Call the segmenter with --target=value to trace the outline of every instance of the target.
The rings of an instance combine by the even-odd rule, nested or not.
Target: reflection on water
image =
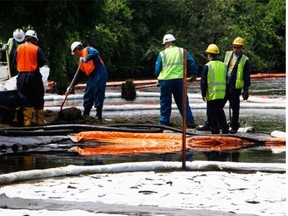
[[[49,153],[45,154],[27,154],[19,156],[15,155],[10,155],[6,157],[0,157],[0,173],[7,173],[16,171],[37,169],[54,168],[62,166],[67,166],[71,164],[76,165],[101,165],[119,163],[127,162],[160,161],[181,161],[181,153],[157,154],[110,156],[84,157],[74,154],[60,153],[56,155]],[[275,154],[271,151],[267,150],[251,149],[246,150],[241,150],[241,152],[195,152],[189,151],[186,155],[186,161],[201,160],[206,160],[210,161],[214,160],[219,161],[244,162],[251,163],[285,163],[285,152]]]
[[[118,163],[125,162],[152,161],[181,161],[181,153],[169,154],[150,154],[136,155],[114,156],[107,156],[85,157],[80,156],[74,153],[67,152],[67,148],[59,151],[51,152],[22,151],[18,153],[11,153],[12,151],[8,154],[0,154],[0,173],[7,173],[15,171],[37,169],[52,168],[62,166],[66,166],[71,164],[76,165],[97,165]],[[242,150],[239,152],[211,152],[207,153],[192,151],[187,152],[186,161],[201,160],[237,161],[241,162],[258,163],[285,163],[285,152],[276,154],[271,151],[257,148]],[[269,133],[275,130],[285,131],[286,123],[286,111],[283,109],[267,109],[242,109],[240,112],[241,125],[246,126],[253,126],[258,133]],[[274,97],[285,96],[285,78],[281,78],[279,79],[265,79],[253,80],[250,93],[254,95],[264,95]],[[206,112],[203,108],[198,110],[193,110],[193,113],[197,122],[204,123],[206,116]],[[148,112],[138,114],[143,118],[143,115],[147,115],[147,119],[151,115],[158,115],[158,113],[152,113]],[[190,92],[194,92],[199,93],[199,89],[194,87]],[[174,115],[179,115],[177,110],[171,114]],[[228,110],[225,110],[227,117],[228,115]]]

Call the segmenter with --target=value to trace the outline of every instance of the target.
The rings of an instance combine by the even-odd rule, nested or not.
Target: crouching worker
[[[88,78],[87,84],[85,89],[83,106],[84,108],[83,116],[89,116],[94,103],[96,110],[96,118],[101,121],[102,119],[102,110],[105,97],[106,84],[108,76],[106,68],[103,61],[100,56],[98,50],[90,46],[84,47],[81,42],[76,41],[71,44],[71,50],[73,55],[80,57],[79,61],[80,69]],[[67,89],[68,93],[71,89]]]
[[[41,74],[39,68],[45,65],[46,61],[42,49],[36,45],[38,41],[37,33],[33,30],[28,30],[25,34],[25,43],[19,45],[16,51],[14,60],[17,66],[17,69],[19,72],[17,79],[17,89],[23,108],[23,112],[24,118],[23,125],[26,127],[31,126],[32,121],[33,117],[33,111],[35,108],[36,118],[36,125],[42,125],[46,124],[44,117],[44,87]]]

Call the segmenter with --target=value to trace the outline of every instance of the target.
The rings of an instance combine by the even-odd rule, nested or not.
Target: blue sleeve
[[[246,90],[250,87],[251,83],[250,78],[250,70],[251,70],[250,66],[249,61],[246,61],[245,65],[244,66],[243,76],[244,82],[244,89]]]
[[[188,51],[187,53],[187,72],[190,76],[191,73],[191,76],[197,76],[198,70],[198,66],[191,54]]]
[[[41,48],[39,46],[37,56],[38,63],[38,66],[41,67],[45,65],[46,63],[45,57],[43,52]]]
[[[206,65],[205,64],[202,70],[201,77],[200,85],[202,97],[206,97],[207,90],[208,86],[207,82],[208,66]]]
[[[158,55],[155,66],[155,72],[154,73],[157,78],[162,70],[162,59],[160,55]]]
[[[17,57],[18,53],[17,49],[16,49],[13,60],[12,59],[12,64],[17,65]]]
[[[89,46],[87,47],[88,55],[86,58],[86,62],[98,56],[99,54],[98,50],[92,47]]]

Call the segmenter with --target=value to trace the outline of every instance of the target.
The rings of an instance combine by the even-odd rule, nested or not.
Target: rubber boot
[[[46,123],[44,116],[45,118],[44,111],[43,109],[37,109],[35,110],[36,112],[36,123],[38,126],[42,126],[47,124],[47,121]]]
[[[24,118],[23,123],[24,127],[28,127],[31,126],[33,114],[33,108],[31,107],[24,107],[23,110],[23,116],[24,116],[23,120]]]
[[[90,109],[88,109],[84,108],[83,115],[84,116],[89,116],[90,114]]]
[[[96,110],[96,118],[101,121],[102,121],[102,107],[97,107]]]

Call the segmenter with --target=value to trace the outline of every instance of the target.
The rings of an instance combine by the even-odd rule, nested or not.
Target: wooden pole
[[[182,169],[186,169],[186,109],[187,99],[186,101],[187,93],[187,80],[186,82],[187,76],[187,54],[185,49],[184,48],[183,57],[183,82],[182,101]]]

